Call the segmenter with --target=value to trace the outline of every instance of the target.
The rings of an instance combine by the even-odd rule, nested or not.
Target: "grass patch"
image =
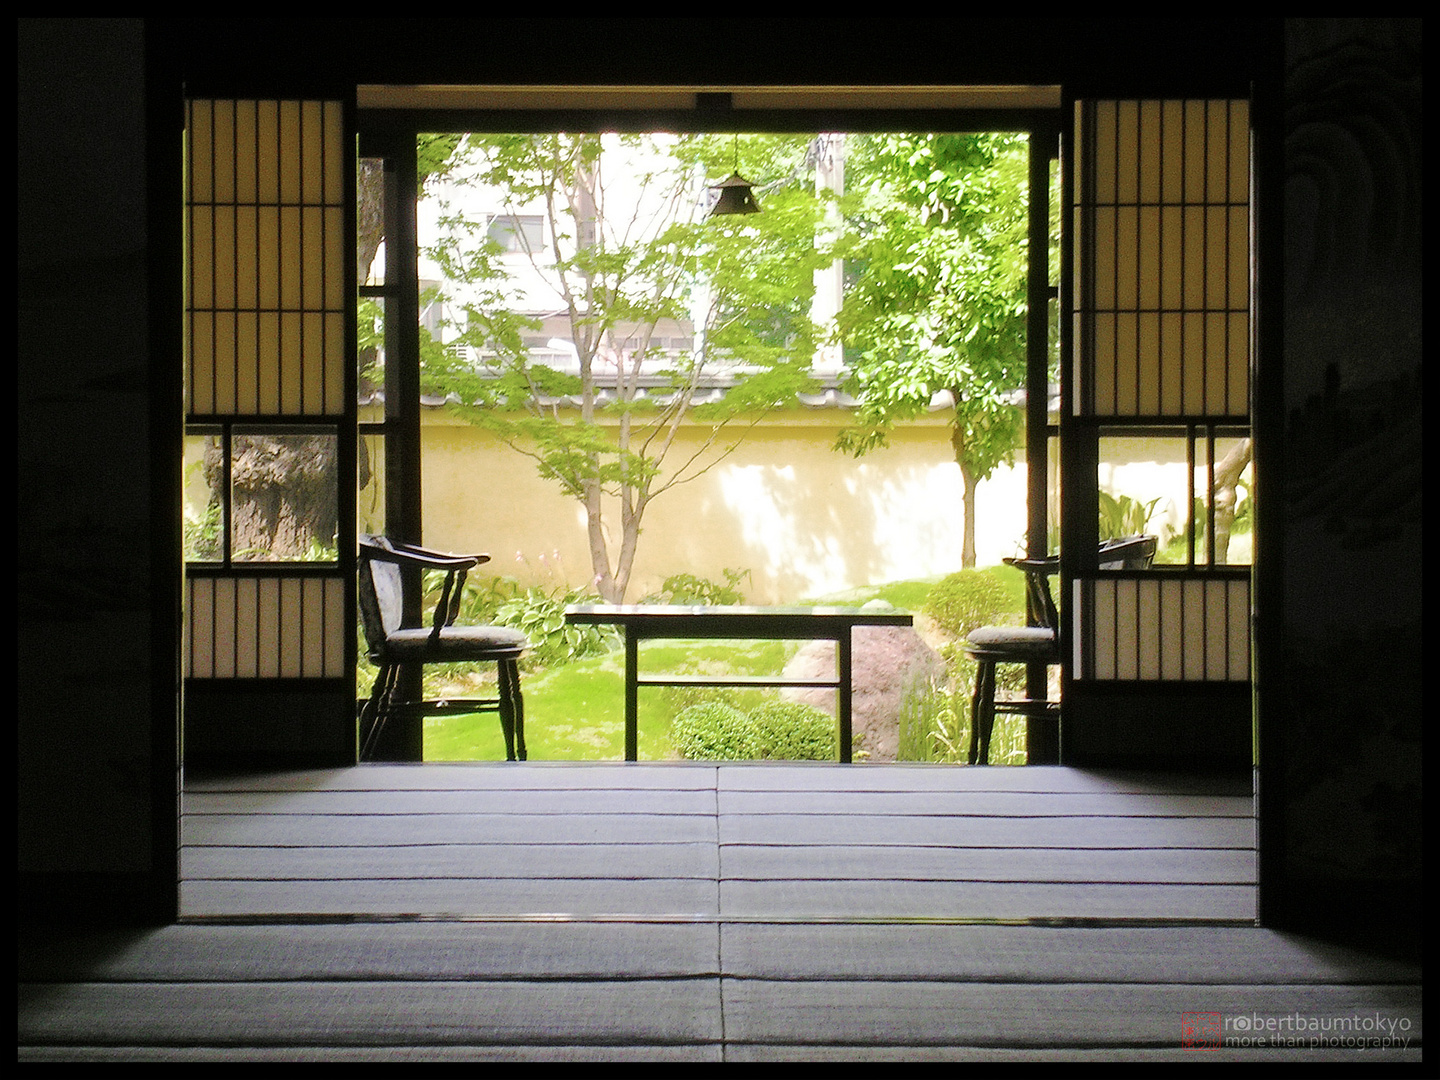
[[[536,761],[619,761],[624,759],[624,653],[621,649],[522,675],[528,757]],[[642,642],[639,662],[641,674],[778,675],[801,642],[752,641],[668,641]],[[707,701],[722,701],[747,713],[780,698],[776,690],[722,687],[640,687],[638,717],[638,758],[650,761],[679,760],[669,729],[675,717],[687,707]],[[424,731],[425,761],[504,760],[504,743],[496,713],[429,718]],[[857,606],[879,598],[899,609],[920,613],[937,578],[887,583],[804,600],[805,604]],[[952,649],[955,708],[950,709],[965,731],[953,730],[946,736],[968,750],[969,695],[974,668]],[[991,759],[995,763],[1023,758],[1024,718],[997,717]],[[961,761],[932,736],[930,718],[915,719],[910,760]],[[428,695],[478,696],[493,691],[493,671],[489,689],[464,684],[458,671],[452,677],[435,680],[427,668]],[[1017,611],[1024,611],[1024,574],[1003,564],[984,571],[1003,584]],[[944,711],[942,706],[931,706],[930,715]]]
[[[619,650],[521,677],[528,757],[537,761],[624,760],[624,652]],[[668,641],[641,643],[639,661],[641,674],[714,674],[767,675],[780,673],[795,648],[787,642]],[[678,760],[669,734],[673,716],[700,699],[721,699],[748,710],[777,695],[751,689],[641,687],[639,693],[637,754],[640,760]],[[428,761],[504,760],[504,742],[496,713],[428,718],[424,734],[424,759]]]

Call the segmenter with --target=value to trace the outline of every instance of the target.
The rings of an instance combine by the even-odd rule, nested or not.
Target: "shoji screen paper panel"
[[[1075,583],[1075,601],[1091,615],[1093,634],[1076,638],[1075,670],[1096,680],[1128,681],[1243,682],[1250,680],[1250,645],[1249,580],[1240,579],[1181,579],[1157,574],[1152,577],[1103,579]]]
[[[345,583],[337,577],[206,577],[194,577],[187,583],[188,623],[184,643],[188,678],[339,678],[344,676],[343,636],[346,623]]]
[[[1248,417],[1250,352],[1249,165],[1249,107],[1244,100],[1088,101],[1077,104],[1076,141],[1080,156],[1074,209],[1077,304],[1075,311],[1076,415],[1122,417]]]
[[[1250,156],[1249,105],[1245,100],[1078,101],[1075,114],[1074,255],[1072,413],[1084,429],[1116,435],[1176,423],[1248,425],[1251,363]],[[1220,567],[1188,572],[1170,568],[1089,576],[1072,582],[1074,673],[1080,679],[1123,681],[1244,681],[1249,679],[1249,581],[1243,570]]]
[[[340,102],[300,101],[190,101],[187,218],[189,252],[187,282],[187,411],[192,415],[318,416],[343,414],[346,293],[343,112]]]
[[[347,418],[347,169],[354,171],[353,150],[347,154],[343,103],[335,101],[191,100],[187,115],[185,392],[188,423],[263,430],[270,423],[290,432],[338,435]],[[187,590],[186,675],[195,678],[338,678],[344,675],[347,579],[341,570],[310,566],[298,573],[276,564],[192,568]]]

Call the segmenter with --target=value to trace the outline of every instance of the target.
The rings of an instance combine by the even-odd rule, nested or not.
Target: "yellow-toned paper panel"
[[[235,630],[236,608],[235,579],[213,579],[211,635],[212,645],[212,661],[211,678],[235,678]]]
[[[1138,316],[1132,311],[1122,311],[1115,316],[1115,331],[1116,345],[1114,363],[1115,379],[1114,413],[1123,416],[1136,415],[1139,408],[1137,358],[1138,336]]]
[[[234,206],[216,205],[212,217],[213,240],[211,244],[213,301],[211,306],[218,308],[235,308],[236,290],[236,259],[235,210]]]
[[[235,144],[234,199],[239,204],[253,204],[258,202],[257,173],[258,151],[257,112],[257,102],[252,100],[235,102]]]
[[[1138,594],[1137,628],[1138,678],[1144,680],[1156,680],[1162,677],[1162,616],[1161,581],[1151,579],[1136,582]]]
[[[209,203],[213,201],[213,185],[212,162],[213,146],[211,101],[198,100],[191,103],[187,136],[189,187],[189,201],[193,203]]]
[[[1229,174],[1231,133],[1230,104],[1227,100],[1212,100],[1207,103],[1207,176],[1206,183],[1207,201],[1222,204],[1229,201],[1231,191]]]
[[[258,672],[257,644],[258,628],[258,614],[257,607],[258,581],[252,578],[241,578],[234,581],[236,598],[234,675],[238,678],[255,678]]]
[[[328,311],[343,312],[346,306],[345,265],[346,234],[343,208],[329,207],[324,212],[324,226],[325,248],[324,254],[325,278],[324,295],[321,303]]]
[[[1228,371],[1229,383],[1228,394],[1229,414],[1237,416],[1249,416],[1250,322],[1246,313],[1233,313],[1228,317],[1229,333],[1229,366]]]
[[[281,341],[280,334],[280,314],[274,311],[260,311],[255,316],[257,340],[256,350],[260,389],[260,407],[257,411],[263,414],[275,414],[282,411]]]
[[[1183,409],[1183,317],[1179,312],[1165,312],[1160,318],[1160,406],[1158,411],[1167,415],[1179,415]]]
[[[309,205],[319,205],[324,201],[327,142],[324,129],[324,114],[321,101],[303,101],[301,105],[301,191],[300,200]]]
[[[1137,342],[1138,358],[1137,412],[1142,415],[1157,415],[1161,410],[1160,315],[1153,311],[1143,311],[1138,315]]]
[[[189,271],[186,276],[189,282],[190,302],[193,309],[205,310],[214,308],[214,217],[212,208],[207,205],[197,205],[190,208],[188,225],[189,241]]]
[[[1137,101],[1125,100],[1117,103],[1115,126],[1116,136],[1115,170],[1116,176],[1115,201],[1123,205],[1132,205],[1138,200],[1139,146],[1139,111]]]
[[[1205,659],[1207,635],[1205,593],[1205,582],[1196,580],[1182,582],[1184,602],[1183,634],[1184,640],[1184,664],[1183,679],[1190,681],[1203,681],[1206,677]]]
[[[1124,310],[1134,310],[1139,302],[1138,278],[1140,245],[1138,211],[1134,205],[1120,205],[1115,212],[1115,307]]]
[[[324,201],[328,206],[339,207],[344,206],[346,170],[353,165],[344,153],[343,124],[343,112],[341,103],[337,101],[328,101],[323,103],[327,144],[325,167]]]
[[[183,638],[183,645],[185,652],[185,665],[183,669],[188,677],[208,676],[213,670],[213,642],[214,598],[213,581],[209,579],[192,579],[189,583]]]
[[[1231,133],[1229,143],[1230,161],[1228,170],[1230,179],[1229,201],[1233,203],[1248,203],[1250,199],[1250,165],[1251,147],[1249,123],[1249,102],[1243,99],[1230,101]]]
[[[213,181],[212,201],[218,204],[233,204],[235,200],[235,142],[234,101],[218,100],[212,103],[212,159]]]
[[[349,581],[336,578],[327,580],[327,644],[325,673],[327,677],[340,678],[346,674],[346,648],[349,641],[346,616]]]
[[[1162,147],[1162,201],[1167,204],[1177,204],[1184,199],[1184,102],[1177,100],[1166,100],[1161,103]]]
[[[1248,581],[1232,581],[1224,583],[1230,594],[1228,603],[1230,616],[1230,625],[1228,631],[1228,641],[1230,652],[1228,667],[1228,676],[1231,681],[1248,681],[1251,675],[1250,652],[1250,590]]]
[[[324,338],[325,342],[325,412],[332,415],[341,415],[345,410],[344,391],[345,387],[346,319],[344,313],[331,311],[324,314],[325,326]]]
[[[1161,199],[1162,177],[1161,155],[1162,151],[1161,109],[1162,103],[1156,99],[1139,102],[1138,130],[1139,146],[1139,175],[1138,202],[1142,204],[1157,204]]]
[[[278,163],[279,185],[279,202],[283,205],[298,205],[301,200],[302,139],[301,126],[301,102],[287,100],[279,102],[279,111],[276,155]]]
[[[257,202],[262,205],[276,205],[280,200],[280,163],[278,151],[280,134],[280,103],[272,100],[257,101],[257,133],[256,142]]]
[[[1115,368],[1116,358],[1116,315],[1107,313],[1093,315],[1094,346],[1093,399],[1090,408],[1091,413],[1098,415],[1113,415],[1115,411],[1116,376]]]
[[[1224,681],[1230,677],[1229,668],[1230,653],[1228,632],[1230,625],[1228,582],[1207,582],[1205,619],[1206,627],[1205,671],[1207,679]]]
[[[1158,617],[1160,645],[1160,678],[1167,680],[1179,680],[1183,678],[1184,668],[1184,608],[1183,581],[1163,580],[1158,583],[1160,590],[1160,596]]]
[[[305,310],[315,310],[324,307],[325,295],[326,257],[329,250],[325,234],[326,221],[323,207],[307,206],[302,209],[301,219],[302,255],[300,307]]]
[[[1231,415],[1229,398],[1229,334],[1228,330],[1229,318],[1222,310],[1205,313],[1206,364],[1205,369],[1205,403],[1204,412],[1208,415]]]
[[[1108,585],[1114,607],[1115,643],[1115,678],[1132,682],[1139,677],[1139,620],[1138,581],[1128,579],[1104,583]]]
[[[1184,116],[1185,169],[1184,198],[1185,203],[1198,204],[1207,201],[1206,182],[1206,154],[1207,142],[1205,101],[1187,99],[1185,103]]]
[[[1090,279],[1093,308],[1100,311],[1113,310],[1117,305],[1116,261],[1117,257],[1117,219],[1115,207],[1101,206],[1094,211],[1094,227],[1092,239],[1093,257],[1093,275]]]
[[[280,579],[279,607],[280,611],[280,672],[282,677],[295,678],[304,675],[301,663],[304,631],[301,580],[293,578]]]
[[[290,415],[303,413],[303,371],[302,332],[301,313],[293,311],[281,311],[280,316],[280,371],[281,389],[280,413]]]
[[[1091,582],[1091,591],[1094,601],[1091,611],[1093,623],[1094,660],[1093,677],[1100,680],[1114,680],[1117,676],[1116,642],[1117,632],[1115,613],[1113,581]]]
[[[277,678],[280,673],[280,612],[279,608],[280,582],[274,578],[257,579],[259,595],[257,605],[257,676],[263,678]]]

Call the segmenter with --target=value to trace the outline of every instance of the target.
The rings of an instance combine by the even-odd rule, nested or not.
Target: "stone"
[[[899,713],[906,696],[914,685],[932,680],[943,684],[947,668],[940,654],[930,647],[912,627],[855,627],[852,634],[852,734],[855,745],[868,753],[865,759],[874,762],[894,762],[897,753]],[[835,643],[816,641],[805,644],[785,667],[786,678],[835,678]],[[829,689],[788,688],[781,693],[784,699],[808,703],[834,716],[836,712],[836,693]],[[873,600],[866,609],[885,603]]]

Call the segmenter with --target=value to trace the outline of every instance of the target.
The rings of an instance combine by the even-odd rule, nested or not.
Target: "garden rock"
[[[852,631],[852,733],[856,745],[865,749],[871,762],[894,762],[897,753],[899,717],[904,698],[913,686],[931,679],[943,683],[947,669],[941,656],[911,627],[858,627]],[[785,667],[786,678],[835,678],[835,643],[828,641],[808,642]],[[834,690],[787,688],[782,695],[785,699],[810,704],[834,717],[836,710]],[[892,606],[882,601],[872,601],[864,608],[888,610]]]

